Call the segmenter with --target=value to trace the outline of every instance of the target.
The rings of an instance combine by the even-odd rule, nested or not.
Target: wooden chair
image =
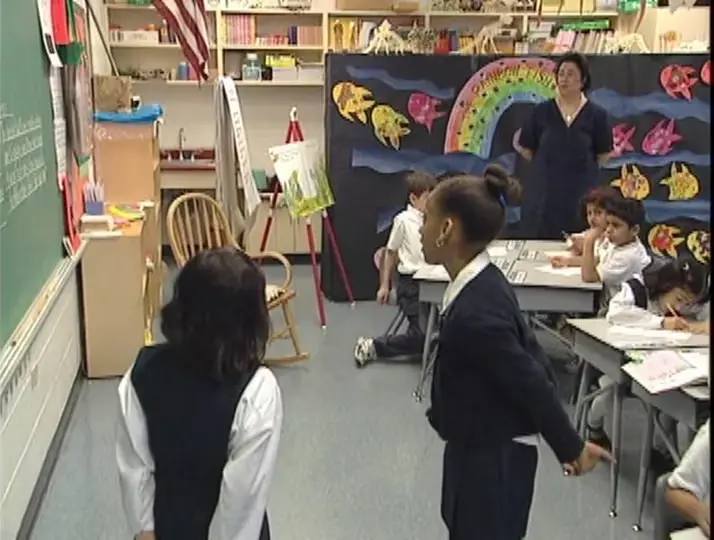
[[[167,211],[167,232],[172,252],[177,264],[180,268],[193,256],[203,250],[226,246],[234,246],[241,249],[221,207],[212,197],[202,193],[187,193],[174,200]],[[302,350],[291,302],[296,295],[292,287],[292,268],[290,263],[282,254],[267,251],[255,255],[249,254],[254,260],[273,259],[281,263],[285,270],[285,281],[280,285],[266,284],[266,299],[269,312],[278,307],[282,310],[286,326],[278,332],[272,332],[269,342],[279,339],[291,338],[295,353],[291,355],[264,359],[267,365],[299,362],[307,359],[310,355]]]

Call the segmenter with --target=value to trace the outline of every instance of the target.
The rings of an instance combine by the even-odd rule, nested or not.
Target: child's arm
[[[659,316],[637,306],[632,288],[627,283],[623,283],[621,289],[617,294],[613,296],[609,303],[606,315],[606,319],[609,324],[633,327],[654,329],[663,327],[665,317]]]
[[[583,252],[584,243],[584,239],[583,234],[574,234],[569,237],[571,244],[570,248],[573,254],[577,256],[581,256]]]
[[[555,256],[550,258],[551,265],[555,268],[578,267],[582,266],[582,256],[576,255],[571,255],[569,256]]]
[[[595,244],[598,237],[593,233],[589,231],[585,233],[583,244],[583,250],[581,266],[581,277],[584,282],[589,283],[601,282],[601,277],[598,272],[598,259],[595,253]]]
[[[120,414],[116,445],[116,457],[124,509],[132,535],[142,538],[150,538],[154,530],[154,517],[153,513],[155,488],[153,457],[149,449],[148,432],[144,413],[131,381],[131,369],[121,381],[119,387]]]
[[[710,456],[709,421],[700,429],[692,444],[683,457],[680,464],[671,475],[668,482],[669,486],[666,494],[666,498],[669,504],[685,517],[697,523],[709,537],[710,509],[706,501],[710,491]]]

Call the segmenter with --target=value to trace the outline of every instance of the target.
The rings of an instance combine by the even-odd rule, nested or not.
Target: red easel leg
[[[306,229],[307,237],[311,258],[311,263],[317,303],[318,305],[318,313],[322,327],[326,329],[327,323],[323,296],[321,291],[320,284],[319,265],[318,267],[313,229],[309,216],[306,219]]]
[[[263,233],[260,246],[260,253],[264,252],[267,245],[268,240],[273,220],[273,216],[277,202],[277,199],[279,191],[279,184],[276,183],[271,198],[269,208],[269,213],[267,218],[265,227]]]
[[[328,234],[328,239],[339,270],[344,287],[349,301],[353,304],[355,303],[353,294],[347,275],[339,247],[327,212],[323,210],[322,215],[323,224]]]

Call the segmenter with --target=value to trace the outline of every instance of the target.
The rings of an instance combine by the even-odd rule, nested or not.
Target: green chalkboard
[[[42,43],[42,35],[37,9],[37,2],[25,0],[0,0],[0,319],[0,347],[6,343],[63,256],[62,239],[64,235],[62,198],[58,186],[54,142],[53,116],[49,84],[49,62]]]

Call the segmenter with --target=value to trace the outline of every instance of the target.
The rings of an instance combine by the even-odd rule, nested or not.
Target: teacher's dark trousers
[[[534,487],[538,458],[538,447],[513,442],[490,448],[474,447],[447,442],[444,453],[441,514],[449,532],[449,540],[522,540],[526,534]]]

